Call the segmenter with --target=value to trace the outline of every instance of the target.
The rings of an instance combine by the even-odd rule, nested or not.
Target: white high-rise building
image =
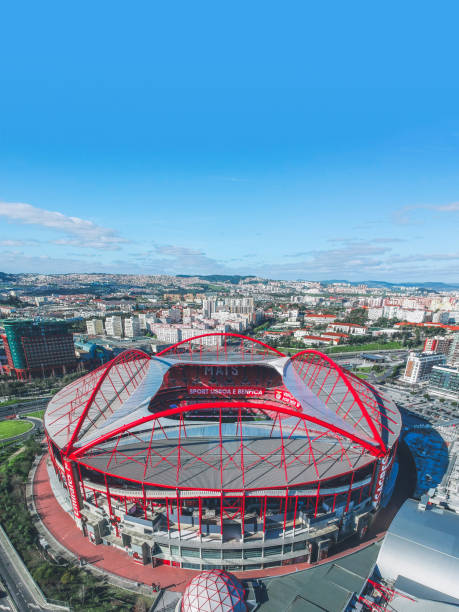
[[[444,324],[449,324],[450,314],[449,312],[442,311],[438,311],[433,314],[432,318],[432,322],[434,322]]]
[[[132,316],[124,320],[124,328],[125,336],[129,338],[133,338],[139,336],[141,332],[140,319],[136,316]]]
[[[202,303],[202,313],[205,318],[212,318],[212,313],[216,312],[217,306],[217,300],[212,298],[213,299],[204,299]]]
[[[141,313],[137,316],[139,317],[140,329],[142,330],[146,330],[147,328],[147,314],[145,313]]]
[[[104,327],[102,319],[91,319],[86,321],[86,323],[87,331],[88,335],[102,335],[104,332]]]
[[[122,337],[123,335],[122,320],[120,316],[114,315],[106,318],[105,323],[105,331],[108,336],[118,337]]]
[[[434,353],[422,353],[410,352],[402,380],[410,384],[416,384],[428,380],[430,374],[434,365],[443,365],[446,361],[445,355]]]

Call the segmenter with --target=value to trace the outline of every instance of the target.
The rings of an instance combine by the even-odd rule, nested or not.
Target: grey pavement
[[[2,527],[0,525],[0,574],[8,590],[10,596],[19,612],[23,612],[33,610],[58,610],[62,611],[69,610],[69,608],[48,603],[40,589],[33,579],[17,552],[12,545]]]

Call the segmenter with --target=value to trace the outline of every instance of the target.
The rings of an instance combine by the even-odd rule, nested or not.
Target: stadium
[[[44,418],[51,465],[48,470],[55,499],[72,515],[77,526],[91,542],[122,548],[137,564],[166,565],[199,570],[245,571],[320,560],[338,543],[352,535],[363,536],[391,486],[391,474],[401,427],[400,415],[395,405],[371,386],[316,350],[305,350],[289,357],[257,340],[235,334],[204,334],[181,342],[153,356],[131,349],[59,391],[49,403]]]

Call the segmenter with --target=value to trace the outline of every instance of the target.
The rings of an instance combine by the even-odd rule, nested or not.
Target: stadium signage
[[[76,519],[81,519],[80,507],[73,474],[72,468],[72,464],[68,461],[64,459],[64,466],[68,489],[70,497],[72,504],[73,512]]]
[[[189,395],[201,396],[210,396],[221,395],[226,397],[233,396],[258,397],[264,395],[265,389],[261,387],[237,387],[233,386],[221,387],[188,386],[187,390]]]
[[[297,409],[301,409],[301,405],[299,401],[288,391],[278,389],[275,392],[275,399],[282,402],[287,404]]]
[[[378,475],[375,490],[373,496],[373,503],[374,507],[378,507],[380,503],[382,493],[386,475],[389,465],[390,460],[390,456],[386,455],[380,462]]]
[[[216,366],[205,366],[204,371],[204,375],[217,376],[227,376],[231,375],[234,376],[238,376],[239,372],[238,368],[234,366],[222,366],[224,367]]]

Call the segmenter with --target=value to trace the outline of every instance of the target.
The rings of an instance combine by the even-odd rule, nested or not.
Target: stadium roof
[[[395,587],[412,595],[417,599],[431,600],[459,605],[459,514],[438,508],[419,510],[416,500],[407,500],[400,509],[390,526],[378,557],[377,566],[383,578],[395,581]]]
[[[384,454],[397,438],[400,430],[399,414],[393,404],[384,399],[369,385],[345,371],[328,357],[310,349],[290,358],[258,341],[232,334],[218,335],[220,345],[211,344],[208,338],[216,334],[199,337],[180,343],[152,358],[138,350],[126,351],[107,364],[65,387],[49,403],[45,416],[45,427],[53,442],[84,464],[112,475],[156,485],[238,489],[266,487],[282,487],[328,478],[364,465]],[[150,406],[152,400],[164,386],[166,372],[177,366],[217,364],[262,365],[281,373],[285,403],[273,400],[271,394],[255,400],[248,398],[230,402],[225,397],[213,398],[204,403],[189,400],[184,406],[168,406],[153,413]]]
[[[324,612],[343,612],[354,595],[360,593],[373,569],[379,550],[380,544],[376,543],[361,550],[332,562],[325,563],[313,568],[270,579],[264,579],[263,582],[266,586],[267,594],[266,600],[260,604],[259,612]]]

